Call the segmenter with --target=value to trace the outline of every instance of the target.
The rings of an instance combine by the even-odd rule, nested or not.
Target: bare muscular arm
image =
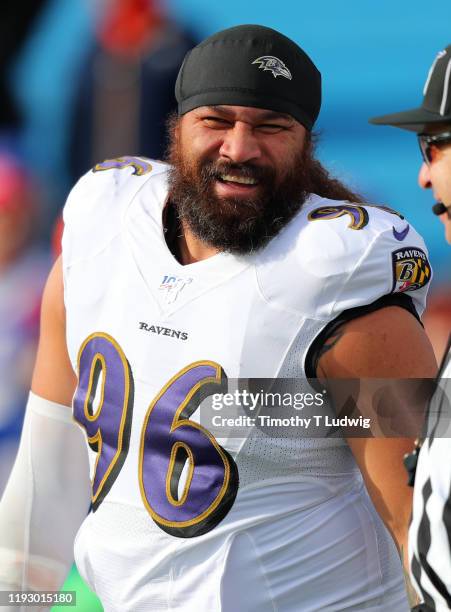
[[[40,339],[33,376],[31,388],[36,395],[63,405],[70,406],[76,385],[76,376],[72,368],[67,351],[65,332],[65,311],[63,293],[63,283],[61,257],[54,265],[48,279],[44,292],[41,311]]]
[[[324,345],[318,365],[318,377],[327,385],[327,379],[350,378],[400,378],[433,378],[438,370],[431,345],[422,327],[410,313],[397,306],[383,308],[344,324]],[[412,489],[407,486],[407,476],[403,463],[403,455],[412,450],[414,441],[410,438],[391,437],[359,438],[350,436],[347,440],[361,471],[368,491],[376,508],[385,524],[393,536],[407,569],[407,539],[412,501]]]

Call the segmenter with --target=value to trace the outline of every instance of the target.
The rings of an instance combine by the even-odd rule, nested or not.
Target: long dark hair
[[[318,134],[306,132],[305,141],[306,154],[309,161],[309,171],[307,177],[308,187],[309,193],[314,193],[322,197],[334,200],[343,200],[358,203],[364,203],[365,199],[359,194],[352,191],[338,179],[331,176],[328,170],[314,157],[315,149],[319,139]]]

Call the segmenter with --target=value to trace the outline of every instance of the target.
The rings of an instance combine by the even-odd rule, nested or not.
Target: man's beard
[[[250,253],[265,246],[296,214],[308,196],[310,148],[307,144],[297,155],[283,178],[278,180],[275,169],[248,163],[235,164],[224,161],[197,160],[195,164],[186,160],[174,136],[169,151],[169,160],[172,166],[169,176],[169,187],[170,201],[175,207],[179,218],[199,240],[219,250],[241,255]],[[258,193],[248,198],[240,197],[220,197],[215,192],[215,184],[219,177],[229,174],[258,180]]]

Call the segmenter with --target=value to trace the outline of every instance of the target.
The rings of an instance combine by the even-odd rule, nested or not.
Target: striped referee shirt
[[[412,521],[409,532],[409,555],[414,586],[428,609],[441,611],[451,609],[451,347],[451,337],[444,360],[440,369],[438,386],[430,405],[428,421],[428,436],[422,445],[419,455],[415,479]]]

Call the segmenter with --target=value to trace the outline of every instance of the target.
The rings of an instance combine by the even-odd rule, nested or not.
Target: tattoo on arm
[[[341,326],[329,336],[321,347],[318,352],[318,356],[317,361],[319,362],[322,356],[333,348],[341,338],[344,334],[344,326]]]

